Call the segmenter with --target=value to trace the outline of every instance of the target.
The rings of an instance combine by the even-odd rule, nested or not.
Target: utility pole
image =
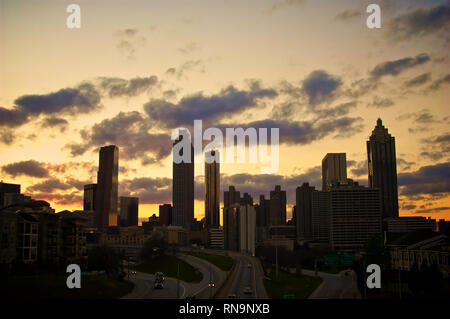
[[[211,268],[211,264],[209,264],[210,280],[209,286],[210,288],[210,299],[212,299],[212,288],[213,290],[212,283],[212,275]]]

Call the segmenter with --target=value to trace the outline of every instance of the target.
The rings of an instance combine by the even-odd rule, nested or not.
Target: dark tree
[[[141,251],[141,260],[144,262],[148,263],[155,259],[158,259],[162,257],[165,253],[168,247],[168,243],[160,233],[154,233],[151,238],[150,238],[145,242],[144,246]]]
[[[118,274],[121,268],[121,256],[115,250],[110,247],[106,246],[98,246],[89,250],[88,255],[88,270],[105,270],[108,275],[114,275]]]

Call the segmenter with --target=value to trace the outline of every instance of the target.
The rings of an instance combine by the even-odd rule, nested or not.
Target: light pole
[[[210,280],[209,286],[210,288],[210,299],[212,299],[212,288],[213,290],[212,279],[211,264],[209,264]]]

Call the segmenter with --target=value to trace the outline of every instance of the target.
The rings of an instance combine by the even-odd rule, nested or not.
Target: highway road
[[[154,275],[138,272],[135,274],[130,274],[130,280],[134,283],[135,287],[131,293],[123,297],[122,299],[177,299],[177,280],[172,278],[166,278],[163,289],[154,289]],[[184,298],[186,294],[186,287],[184,282],[180,281],[179,290],[180,298]]]
[[[218,289],[226,278],[226,273],[214,265],[202,259],[190,255],[180,254],[177,257],[183,260],[199,270],[202,274],[203,278],[201,282],[197,284],[188,286],[188,291],[186,295],[188,297],[194,297],[194,295],[196,299],[209,299],[213,297],[216,293]],[[214,287],[209,287],[210,282],[214,282]]]
[[[331,274],[320,272],[318,274],[323,280],[323,282],[316,291],[312,293],[309,299],[351,299],[360,298],[360,294],[357,288],[356,279],[356,275],[354,271],[350,271],[346,277],[344,271],[338,274]],[[303,270],[304,275],[315,276],[314,271],[308,270]]]
[[[263,283],[264,273],[261,264],[257,258],[247,255],[239,253],[229,252],[230,256],[234,257],[236,261],[235,268],[227,284],[224,288],[219,298],[227,298],[231,295],[235,295],[237,299],[267,299],[267,295]],[[250,288],[250,292],[245,294],[244,290]]]

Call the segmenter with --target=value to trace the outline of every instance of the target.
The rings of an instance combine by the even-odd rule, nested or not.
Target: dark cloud
[[[378,79],[386,75],[396,76],[406,70],[416,66],[421,65],[430,61],[430,56],[424,53],[423,53],[413,57],[408,57],[396,60],[383,62],[375,66],[375,68],[369,73],[373,79]]]
[[[48,117],[44,119],[41,123],[41,125],[43,128],[47,128],[60,127],[61,132],[64,132],[69,123],[68,121],[62,118],[55,117],[51,116],[53,117]]]
[[[100,100],[100,95],[93,85],[89,83],[83,83],[74,88],[65,88],[53,93],[38,95],[27,95],[19,97],[15,100],[16,108],[25,113],[30,115],[51,114],[68,114],[73,115],[81,113],[89,113],[99,108]]]
[[[387,108],[393,105],[394,105],[394,101],[392,99],[386,98],[382,98],[378,96],[375,96],[372,102],[367,105],[368,107],[377,108]]]
[[[111,77],[103,77],[99,78],[100,83],[99,84],[100,88],[106,92],[111,98],[123,96],[127,96],[130,97],[138,95],[150,89],[158,83],[158,78],[155,76],[151,76],[147,77],[138,77],[127,80],[121,78]]]
[[[397,165],[404,170],[410,170],[412,166],[416,164],[414,161],[408,161],[402,158],[397,158]]]
[[[234,115],[239,114],[246,110],[257,106],[257,100],[264,98],[272,98],[278,95],[274,89],[267,89],[261,88],[259,82],[254,82],[251,86],[249,90],[239,90],[232,86],[223,89],[217,94],[209,96],[205,96],[201,93],[185,97],[183,97],[176,105],[165,100],[152,100],[144,105],[145,111],[152,119],[159,122],[166,127],[177,127],[185,125],[192,125],[195,119],[200,119],[204,121],[214,121],[226,115]]]
[[[56,190],[66,190],[76,187],[74,186],[63,182],[56,178],[50,178],[42,182],[37,183],[27,188],[27,192],[32,192],[30,193],[39,192],[50,193]]]
[[[131,112],[120,112],[115,117],[101,121],[93,126],[90,130],[81,132],[84,142],[79,144],[74,143],[67,144],[65,148],[71,152],[72,156],[76,156],[84,154],[88,149],[97,150],[101,146],[109,144],[113,144],[119,147],[121,156],[126,159],[140,159],[144,165],[150,164],[162,159],[169,155],[171,151],[172,143],[170,135],[162,133],[148,133],[152,126],[152,121],[137,111]]]
[[[346,21],[353,20],[357,18],[361,17],[361,11],[354,9],[347,9],[349,10],[345,10],[337,14],[334,19],[337,21]]]
[[[367,160],[363,160],[361,161],[347,161],[347,165],[349,169],[350,167],[350,172],[353,177],[360,177],[368,174],[368,169]]]
[[[134,59],[138,50],[146,44],[147,40],[144,36],[138,36],[139,30],[134,28],[127,29],[121,30],[116,33],[117,39],[118,37],[118,42],[116,46],[125,57],[130,60]]]
[[[431,90],[435,90],[439,89],[442,85],[450,83],[450,74],[448,74],[435,81],[430,85],[429,89]]]
[[[416,208],[417,206],[413,204],[409,204],[405,205],[402,205],[401,208],[403,210],[412,210]]]
[[[395,119],[402,121],[405,120],[412,119],[415,124],[428,124],[435,123],[439,122],[439,118],[438,120],[435,115],[431,114],[429,109],[423,109],[417,112],[407,113],[406,113],[399,116]]]
[[[429,194],[446,193],[450,192],[450,162],[421,167],[416,171],[408,173],[398,173],[398,184],[400,188],[400,194],[406,196],[422,194]]]
[[[32,197],[37,200],[44,200],[49,202],[53,202],[57,205],[77,205],[81,207],[83,203],[83,197],[81,193],[80,195],[80,192],[75,191],[73,192],[68,194],[52,193],[44,193],[46,192],[38,193],[34,193],[33,192]]]
[[[437,213],[444,211],[450,210],[450,207],[446,206],[442,206],[444,207],[437,207],[425,209],[420,209],[415,211],[417,212],[414,213],[420,214]]]
[[[408,40],[417,37],[422,37],[431,34],[444,34],[447,32],[446,36],[448,37],[448,29],[450,26],[450,3],[445,3],[432,8],[420,8],[394,18],[387,23],[386,32],[387,36],[395,41]]]
[[[139,197],[139,202],[143,204],[151,204],[172,203],[172,178],[154,178],[146,177],[142,178],[126,179],[121,181],[119,187],[119,193],[122,196],[134,196]]]
[[[408,87],[414,87],[419,86],[425,83],[430,81],[431,77],[429,71],[428,73],[424,73],[417,76],[405,82],[405,86]]]
[[[2,171],[5,173],[10,175],[14,177],[22,175],[33,177],[42,178],[48,176],[48,171],[45,166],[45,164],[34,160],[26,160],[28,161],[23,161],[11,163],[6,165],[2,166]]]
[[[21,125],[27,122],[28,118],[28,114],[18,109],[9,109],[2,107],[0,107],[0,126],[11,127],[16,127]]]
[[[12,144],[15,139],[15,134],[12,129],[5,128],[1,128],[0,126],[0,142],[4,143],[4,144],[8,145]]]
[[[330,118],[336,118],[347,115],[350,111],[351,109],[355,109],[357,106],[357,101],[353,101],[349,102],[343,103],[331,108],[319,109],[317,109],[314,111],[318,118],[323,118],[321,119]]]
[[[197,59],[199,60],[189,60],[177,67],[172,67],[166,70],[166,74],[168,75],[175,76],[179,79],[186,75],[187,72],[195,70],[196,71],[203,73],[205,72],[205,67],[202,61],[202,60]]]
[[[450,154],[450,131],[441,135],[432,137],[430,138],[422,139],[422,143],[424,144],[424,151],[420,154],[434,161],[439,160],[443,158],[447,158]]]
[[[227,127],[242,127],[244,130],[251,127],[257,130],[267,128],[267,139],[270,143],[271,135],[270,133],[272,128],[279,128],[279,133],[280,143],[290,144],[305,145],[321,139],[331,135],[335,138],[342,138],[350,136],[362,131],[362,118],[342,117],[342,118],[313,121],[290,122],[285,120],[268,120],[256,121],[245,124],[223,124],[215,126],[222,130],[224,137]]]
[[[338,78],[329,74],[325,71],[321,70],[317,70],[310,73],[304,80],[302,86],[302,91],[308,96],[309,104],[313,106],[330,100],[334,97],[337,89],[342,85],[342,81]]]

